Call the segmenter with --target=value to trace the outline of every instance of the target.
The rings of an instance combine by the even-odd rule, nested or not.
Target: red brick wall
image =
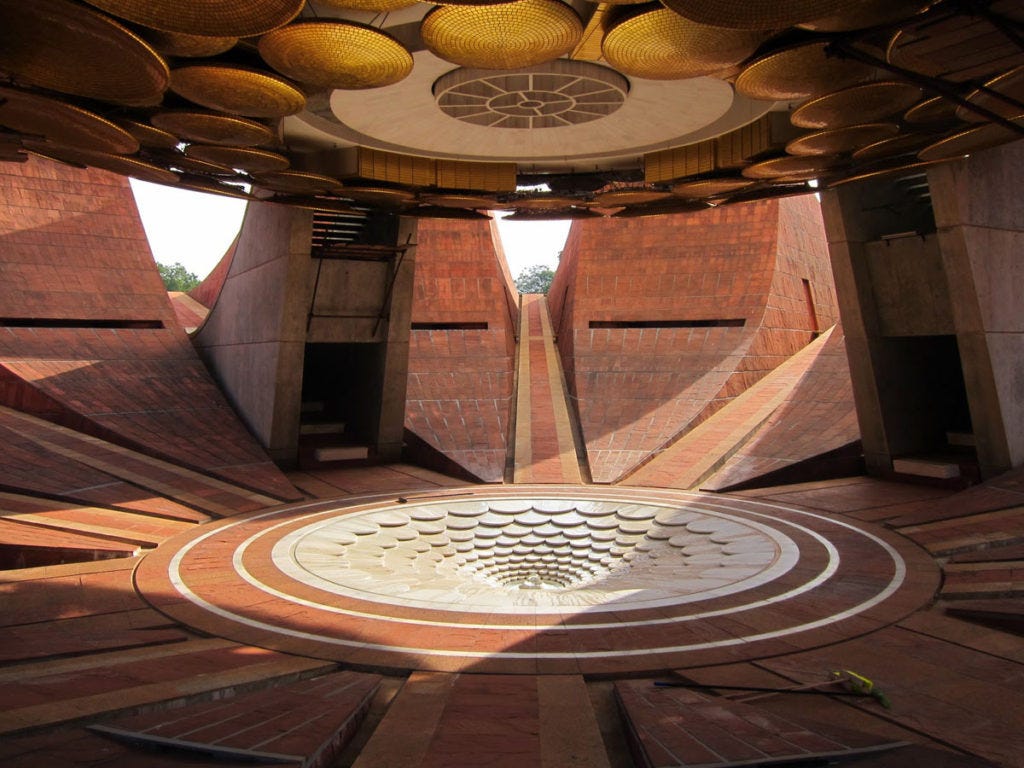
[[[6,320],[0,330],[0,365],[7,372],[3,403],[33,411],[32,403],[50,403],[40,409],[48,418],[67,421],[74,413],[74,426],[138,449],[276,493],[293,496],[295,492],[236,418],[180,329],[150,252],[127,179],[98,169],[82,170],[34,158],[25,164],[0,164],[0,313]],[[96,327],[131,321],[157,321],[163,328]],[[30,392],[39,391],[44,397],[32,398]]]
[[[813,196],[810,203],[766,200],[683,215],[578,221],[573,225],[552,290],[552,313],[563,363],[580,419],[594,481],[614,481],[764,375],[811,339],[812,324],[806,309],[802,279],[809,278],[814,295],[820,298],[819,326],[836,314],[820,213],[815,219]],[[683,321],[744,319],[744,327],[589,328],[590,321]]]
[[[504,471],[514,372],[515,299],[510,293],[506,269],[496,251],[489,222],[421,219],[418,228],[406,416],[406,428],[483,480],[501,482]],[[416,324],[487,323],[487,330],[416,330]]]

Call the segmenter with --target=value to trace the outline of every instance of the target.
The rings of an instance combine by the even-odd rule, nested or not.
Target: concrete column
[[[417,220],[403,216],[399,228],[397,242],[400,246],[408,241],[411,245],[396,268],[388,313],[386,344],[382,377],[381,404],[376,449],[376,456],[383,461],[398,461],[401,456],[403,442],[406,407],[406,397],[409,369],[409,352],[414,285]]]
[[[310,256],[312,213],[304,209],[254,202],[249,205],[229,272],[217,301],[202,329],[194,339],[195,345],[243,420],[275,461],[288,466],[296,460],[307,312],[312,298],[313,263]]]
[[[868,185],[850,185],[834,188],[822,194],[822,209],[841,319],[846,338],[846,346],[855,401],[866,465],[869,473],[884,473],[892,470],[891,456],[878,386],[879,372],[876,367],[878,326],[878,317],[867,264],[867,243],[874,239],[875,228],[863,212],[871,191]]]
[[[1024,289],[1024,201],[1020,182],[1024,175],[1024,140],[980,152],[965,159],[933,167],[928,172],[941,252],[949,280],[956,334],[961,356],[979,460],[984,477],[1024,464],[1024,314],[1022,307]]]

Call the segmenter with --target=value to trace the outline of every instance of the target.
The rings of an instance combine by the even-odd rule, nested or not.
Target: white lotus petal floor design
[[[933,560],[908,542],[884,530],[795,508],[726,496],[591,486],[485,486],[402,499],[319,502],[235,517],[174,540],[145,557],[136,574],[140,590],[156,607],[191,627],[256,645],[373,667],[539,673],[629,673],[757,658],[833,642],[895,621],[931,599],[939,581]]]

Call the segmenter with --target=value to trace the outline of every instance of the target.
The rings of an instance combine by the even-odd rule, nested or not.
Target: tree
[[[190,272],[180,263],[176,262],[175,264],[169,266],[161,263],[157,263],[158,269],[165,286],[166,290],[187,292],[199,284],[200,280],[195,274]]]
[[[515,279],[515,283],[518,291],[524,294],[547,294],[549,290],[555,274],[553,270],[542,264],[537,264],[523,269]]]

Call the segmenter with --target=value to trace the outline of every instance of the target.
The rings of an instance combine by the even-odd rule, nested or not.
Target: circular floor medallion
[[[369,666],[520,673],[626,673],[751,659],[835,641],[894,621],[931,598],[938,579],[929,556],[893,534],[791,507],[734,498],[668,491],[561,486],[476,488],[398,500],[316,502],[236,517],[188,533],[146,556],[136,575],[141,592],[161,611],[201,631],[283,651]]]

